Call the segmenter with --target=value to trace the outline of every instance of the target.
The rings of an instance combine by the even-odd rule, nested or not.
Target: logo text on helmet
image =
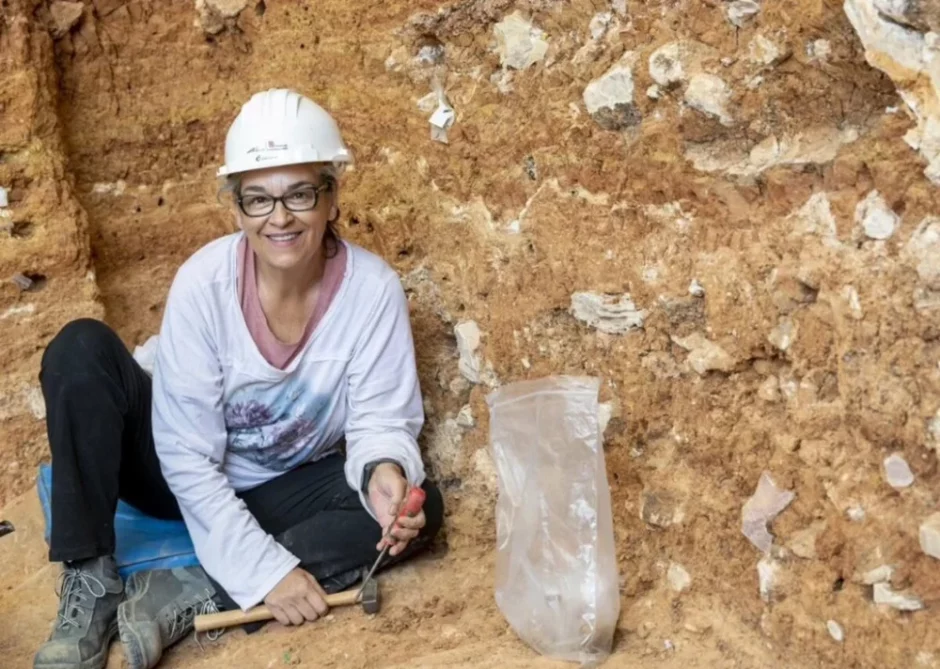
[[[249,154],[270,151],[284,151],[288,149],[287,144],[278,144],[273,141],[269,140],[261,147],[256,146],[251,148],[248,152]]]

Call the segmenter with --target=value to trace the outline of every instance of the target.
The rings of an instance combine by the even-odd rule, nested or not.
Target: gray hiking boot
[[[157,664],[164,650],[176,642],[193,629],[195,615],[217,611],[213,599],[215,590],[201,567],[188,567],[163,570],[136,572],[129,577],[127,585],[127,599],[121,603],[117,613],[119,632],[129,669],[149,669]]]
[[[40,648],[34,658],[34,669],[102,669],[106,664],[110,643],[117,631],[116,612],[123,595],[123,585],[113,557],[102,557],[75,563],[66,563],[57,586],[60,603],[56,622],[50,637]]]

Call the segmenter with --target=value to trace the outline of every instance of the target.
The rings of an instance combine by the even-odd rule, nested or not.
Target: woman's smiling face
[[[237,221],[257,257],[258,262],[282,270],[288,270],[314,261],[321,250],[329,221],[336,213],[335,184],[326,174],[322,165],[309,163],[265,169],[244,173],[236,197],[241,197],[241,206],[236,208]],[[272,197],[282,198],[282,201],[271,201]]]

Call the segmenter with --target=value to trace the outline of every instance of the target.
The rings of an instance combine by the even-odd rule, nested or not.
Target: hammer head
[[[364,584],[360,597],[360,602],[365,613],[370,614],[378,613],[380,606],[380,598],[377,579],[371,578]]]

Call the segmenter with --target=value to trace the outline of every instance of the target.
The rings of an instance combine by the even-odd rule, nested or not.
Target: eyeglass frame
[[[276,209],[278,201],[288,211],[297,213],[300,212],[310,211],[316,208],[319,202],[319,196],[321,192],[332,190],[333,183],[328,181],[318,186],[312,186],[314,198],[312,205],[301,209],[293,209],[288,206],[286,199],[291,195],[299,191],[308,190],[309,186],[303,186],[290,191],[280,196],[274,196],[267,193],[263,193],[265,197],[271,198],[272,204],[270,211],[258,214],[249,214],[245,209],[243,202],[244,197],[242,193],[238,193],[235,198],[240,210],[247,216],[253,218],[258,218],[271,215]]]

